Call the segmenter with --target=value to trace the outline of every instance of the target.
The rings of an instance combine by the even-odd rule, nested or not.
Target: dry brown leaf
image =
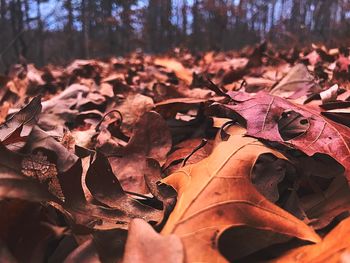
[[[165,120],[157,113],[152,111],[144,114],[141,117],[135,125],[132,135],[128,143],[125,147],[121,147],[115,148],[109,158],[113,171],[119,180],[124,190],[126,190],[141,193],[147,193],[148,191],[144,181],[144,173],[146,169],[146,159],[149,157],[163,163],[167,154],[171,148],[171,136]]]
[[[3,144],[8,145],[14,144],[18,142],[22,142],[30,133],[33,127],[36,123],[39,117],[42,108],[41,103],[41,97],[37,96],[31,100],[28,104],[15,114],[11,117],[3,124],[0,127],[0,140]],[[17,145],[13,145],[16,150],[20,147]]]
[[[172,186],[178,193],[178,200],[176,206],[162,232],[164,234],[175,234],[180,237],[184,245],[187,262],[224,262],[228,261],[218,252],[221,246],[228,246],[232,248],[237,244],[246,241],[240,237],[229,240],[230,243],[219,244],[220,236],[236,227],[242,226],[265,231],[274,234],[284,235],[314,242],[319,242],[319,236],[305,224],[282,209],[271,203],[256,190],[250,180],[250,174],[253,166],[260,154],[267,153],[272,153],[277,156],[282,157],[279,153],[268,148],[255,139],[243,136],[245,129],[235,126],[229,129],[229,139],[218,144],[209,157],[193,165],[188,165],[161,181]],[[271,240],[265,240],[248,248],[244,251],[235,251],[234,260],[260,249],[278,241],[270,236]]]
[[[11,106],[11,104],[9,102],[5,101],[0,107],[0,123],[1,125],[4,121],[5,123],[6,117],[7,115]]]
[[[158,65],[166,68],[174,72],[178,78],[184,81],[188,85],[190,85],[192,81],[192,74],[191,70],[188,69],[183,66],[182,63],[174,59],[168,58],[156,58],[154,62],[155,65]]]
[[[124,102],[115,109],[119,110],[122,113],[123,117],[123,123],[130,126],[134,125],[137,120],[144,114],[149,111],[154,107],[153,100],[149,97],[145,96],[141,94],[135,94],[137,95],[132,95],[128,96]]]
[[[298,263],[319,263],[323,262],[332,263],[344,263],[349,262],[350,250],[350,217],[344,220],[327,235],[320,243],[312,245],[303,246],[289,251],[279,258],[272,262],[281,263],[289,262]]]
[[[209,155],[212,149],[212,141],[208,141],[204,146],[200,147],[202,143],[202,140],[198,138],[192,138],[194,139],[189,139],[177,144],[175,150],[169,154],[165,163],[163,166],[163,173],[170,174],[178,169],[183,166],[185,160],[186,158],[186,164],[192,164],[197,162],[203,159]]]
[[[123,263],[152,263],[157,262],[178,263],[182,263],[184,259],[183,246],[180,240],[176,235],[162,236],[155,232],[150,225],[143,220],[139,219],[134,219],[130,224],[129,230],[128,237],[125,249],[125,253]]]
[[[301,64],[297,64],[297,65],[293,67],[283,79],[271,90],[271,94],[283,97],[287,97],[295,99],[307,94],[315,90],[321,91],[319,86],[315,83],[314,78],[310,73],[305,65]]]

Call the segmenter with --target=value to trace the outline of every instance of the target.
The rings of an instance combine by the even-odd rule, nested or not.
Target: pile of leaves
[[[185,50],[176,49],[165,56],[153,56],[135,52],[128,57],[103,60],[76,60],[66,67],[49,65],[40,69],[30,64],[14,65],[6,76],[0,76],[0,157],[0,258],[5,262],[247,262],[261,261],[282,262],[350,262],[350,188],[350,57],[348,48],[327,49],[321,46],[313,46],[303,50],[276,51],[263,43],[239,52],[210,52],[203,54],[191,54]]]

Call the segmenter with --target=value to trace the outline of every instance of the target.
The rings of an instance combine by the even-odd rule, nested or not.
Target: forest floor
[[[162,56],[133,53],[128,56],[101,60],[75,60],[66,67],[51,65],[41,68],[26,63],[14,65],[5,76],[0,76],[0,244],[0,259],[5,262],[172,262],[350,262],[350,188],[350,57],[348,48],[329,49],[314,45],[301,50],[276,51],[265,43],[237,52],[208,52],[194,55],[178,48]]]

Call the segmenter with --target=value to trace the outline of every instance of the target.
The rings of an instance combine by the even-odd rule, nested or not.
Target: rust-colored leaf
[[[41,104],[41,97],[39,96],[34,98],[31,102],[18,112],[16,113],[3,124],[0,127],[0,140],[3,144],[7,145],[12,144],[23,141],[30,133],[33,127],[36,123],[42,107]]]
[[[265,146],[253,138],[243,137],[244,129],[235,126],[229,130],[230,138],[218,144],[209,157],[195,164],[186,166],[166,178],[163,182],[173,186],[178,193],[178,198],[176,206],[162,232],[164,234],[175,234],[180,237],[185,247],[186,261],[191,262],[197,261],[206,262],[226,262],[225,258],[217,251],[223,246],[234,246],[245,241],[248,248],[234,255],[235,260],[276,242],[280,239],[272,236],[269,241],[262,239],[249,248],[249,241],[237,236],[233,237],[223,244],[219,244],[220,235],[236,227],[243,226],[315,242],[319,242],[319,237],[312,229],[296,218],[270,202],[255,189],[250,180],[250,174],[253,166],[258,157],[264,153],[270,153],[283,158],[279,153]]]
[[[142,193],[148,193],[144,179],[144,172],[146,168],[146,158],[152,158],[163,162],[171,146],[171,138],[169,130],[165,122],[159,114],[155,112],[148,112],[142,116],[136,124],[133,130],[133,134],[126,146],[114,149],[109,158],[113,171],[118,178],[124,190],[132,191]]]
[[[345,219],[326,236],[321,242],[317,244],[304,246],[291,250],[287,252],[283,255],[272,262],[281,263],[287,262],[302,263],[327,262],[332,263],[344,262],[348,262],[350,258],[350,241],[349,237],[350,233],[350,218]]]

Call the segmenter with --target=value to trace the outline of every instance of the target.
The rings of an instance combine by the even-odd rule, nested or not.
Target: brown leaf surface
[[[309,95],[318,91],[319,93],[321,90],[320,88],[315,82],[314,76],[312,76],[305,65],[301,64],[297,64],[292,68],[290,70],[286,76],[269,92],[275,96],[288,97],[294,99],[298,98],[302,96]]]
[[[186,82],[185,83],[189,85],[192,81],[192,72],[188,69],[185,68],[182,64],[182,63],[174,59],[170,58],[156,58],[154,62],[155,64],[166,68],[171,71],[175,72],[176,76],[182,80]]]
[[[268,148],[253,138],[243,137],[244,129],[235,126],[229,130],[230,138],[218,144],[209,157],[193,165],[186,166],[163,180],[163,182],[173,186],[178,193],[178,200],[176,206],[162,232],[164,234],[175,234],[180,237],[184,245],[186,253],[186,261],[191,262],[197,261],[206,262],[226,262],[225,258],[218,251],[219,247],[218,240],[222,234],[231,229],[240,226],[245,226],[255,229],[265,230],[273,233],[277,233],[318,243],[319,239],[317,234],[305,224],[282,209],[271,203],[256,190],[250,181],[250,173],[255,162],[261,153],[270,153],[282,157],[279,153]],[[245,251],[239,252],[235,255],[236,259],[265,247],[267,242],[273,243],[277,241],[272,238],[254,246]],[[230,241],[230,246],[234,246],[235,242],[250,242],[237,237]],[[221,244],[222,247],[229,244]]]
[[[39,96],[33,99],[23,108],[18,112],[8,119],[5,123],[0,126],[0,140],[3,144],[7,145],[12,144],[23,141],[25,137],[29,135],[33,127],[36,123],[42,107],[41,104],[41,97]]]
[[[140,117],[133,130],[133,134],[128,143],[124,148],[118,148],[114,149],[109,158],[113,171],[118,178],[124,190],[132,191],[140,193],[147,193],[147,189],[144,180],[144,172],[146,168],[146,158],[152,158],[159,161],[163,161],[171,147],[171,135],[165,122],[159,114],[155,112],[149,112]]]
[[[114,262],[184,262],[203,261],[207,262],[269,260],[286,253],[286,261],[326,261],[330,260],[347,261],[350,255],[347,241],[343,243],[348,231],[335,229],[320,245],[301,247],[302,253],[291,259],[287,256],[297,247],[319,239],[315,231],[324,238],[340,221],[345,223],[350,211],[350,190],[347,182],[350,172],[349,134],[350,120],[349,49],[344,46],[332,50],[320,45],[286,50],[275,49],[272,43],[264,42],[238,51],[191,52],[181,47],[158,56],[137,51],[124,56],[73,61],[69,66],[49,65],[40,68],[28,63],[31,56],[20,59],[18,65],[6,65],[13,60],[4,61],[9,73],[0,76],[0,189],[0,260],[26,262]],[[21,39],[25,34],[14,42],[15,49],[21,46]],[[198,4],[198,10],[206,10],[208,4]],[[247,125],[247,131],[237,126],[237,122]],[[192,3],[187,3],[187,7],[179,11],[187,13]],[[273,94],[254,93],[264,90]],[[91,44],[91,56],[96,52]],[[163,231],[164,236],[153,231]],[[61,62],[59,57],[50,58]]]
[[[130,197],[124,192],[119,182],[114,175],[106,157],[99,153],[97,153],[87,172],[86,179],[86,184],[94,198],[108,207],[124,211],[127,217],[134,218],[143,218],[148,221],[160,221],[162,217],[162,212],[145,205]]]
[[[350,256],[350,217],[340,222],[320,243],[312,245],[303,246],[289,251],[283,255],[272,262],[284,263],[285,262],[304,263],[329,262],[327,263],[349,262]]]
[[[134,219],[131,223],[129,227],[129,231],[128,238],[126,243],[125,252],[123,263],[150,263],[157,262],[180,263],[184,262],[184,257],[183,246],[181,242],[180,238],[175,235],[163,236],[157,233],[153,230],[151,226],[144,221],[140,219]],[[156,248],[156,252],[154,251]]]

